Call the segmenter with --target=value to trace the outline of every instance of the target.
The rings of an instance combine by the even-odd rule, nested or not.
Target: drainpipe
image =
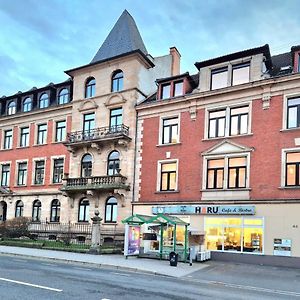
[[[135,130],[135,137],[134,154],[134,162],[133,179],[133,186],[131,206],[131,213],[133,216],[133,203],[135,199],[135,189],[136,171],[136,161],[137,153],[136,155],[137,147],[137,137],[138,119],[138,111],[136,111],[136,118],[135,123],[136,121]]]

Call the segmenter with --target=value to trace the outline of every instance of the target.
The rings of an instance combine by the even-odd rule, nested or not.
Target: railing
[[[112,126],[98,128],[86,131],[79,131],[68,133],[67,136],[66,142],[67,144],[88,141],[93,141],[101,139],[107,139],[115,137],[121,135],[129,136],[129,127],[122,124],[120,125]]]
[[[74,188],[81,187],[90,187],[97,188],[98,185],[100,187],[121,185],[125,185],[126,183],[127,178],[125,176],[119,175],[115,175],[117,176],[98,176],[83,178],[84,177],[76,178],[69,178],[65,179],[66,182],[65,187],[69,188],[70,187],[76,187]]]

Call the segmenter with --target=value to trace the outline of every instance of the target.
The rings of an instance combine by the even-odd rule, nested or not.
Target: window
[[[230,110],[230,136],[234,135],[247,134],[248,132],[248,122],[249,106],[244,106],[246,107],[232,108]]]
[[[23,102],[23,112],[28,112],[32,110],[32,102],[30,97],[28,97],[24,99]]]
[[[96,82],[94,78],[90,78],[86,81],[85,90],[85,98],[87,98],[94,97],[95,95]]]
[[[224,159],[211,159],[207,161],[207,189],[221,189],[223,188],[224,174]]]
[[[231,218],[223,217],[205,217],[205,227],[206,237],[205,242],[208,250],[212,250],[227,251],[262,254],[263,252],[264,224],[264,220],[261,218],[239,217],[229,217]]]
[[[161,163],[160,191],[175,191],[177,187],[177,180],[176,176],[177,168],[177,163],[175,162],[172,162],[168,163]]]
[[[226,157],[228,156],[222,158],[210,159],[207,160],[207,174],[206,189],[220,189],[243,188],[247,187],[247,156],[235,157]]]
[[[54,159],[53,174],[53,183],[60,183],[62,182],[64,167],[64,159],[62,158],[58,158],[60,159]]]
[[[219,111],[215,111],[209,112],[209,138],[220,137],[226,136],[225,135],[225,128],[226,110],[217,110]]]
[[[40,96],[39,101],[39,108],[47,108],[49,105],[49,97],[47,93],[44,93]]]
[[[69,93],[68,89],[64,88],[61,90],[60,91],[58,95],[58,104],[60,105],[65,104],[69,102]]]
[[[18,163],[18,172],[17,185],[19,186],[26,185],[27,175],[27,162],[22,162]]]
[[[89,154],[85,154],[82,159],[81,164],[81,177],[90,177],[92,174],[92,156]]]
[[[113,151],[109,154],[108,159],[108,164],[107,175],[111,176],[116,175],[118,175],[120,172],[120,165],[119,152],[117,151]]]
[[[286,186],[300,186],[300,152],[295,152],[293,153],[286,153]]]
[[[56,126],[55,141],[57,142],[61,142],[65,140],[66,136],[66,121],[58,121],[57,123],[56,121]]]
[[[25,127],[20,129],[20,147],[28,147],[29,145],[29,127]]]
[[[161,87],[161,99],[166,99],[170,98],[171,86],[170,84],[163,84]]]
[[[42,161],[36,161],[35,166],[35,175],[34,184],[43,184],[44,182],[45,165],[45,161],[41,160]]]
[[[293,128],[300,127],[300,97],[298,97],[296,98],[288,99],[287,104],[288,105],[287,110],[287,128]]]
[[[60,222],[60,204],[59,200],[55,199],[51,201],[51,207],[50,222]]]
[[[38,124],[37,137],[37,144],[46,144],[47,134],[47,124],[40,124],[39,126]]]
[[[236,85],[246,83],[250,81],[250,63],[248,62],[246,63],[245,63],[234,65],[232,67],[232,85]]]
[[[10,165],[8,164],[4,164],[2,165],[1,174],[1,186],[6,187],[10,186],[9,185],[10,177]]]
[[[108,222],[113,223],[117,222],[117,199],[113,197],[111,197],[106,201],[105,210],[105,222]]]
[[[36,199],[33,203],[32,216],[32,221],[35,222],[40,222],[41,218],[41,201],[37,200]]]
[[[221,68],[217,69],[211,71],[211,90],[227,87],[228,85],[228,69],[226,66],[225,68]]]
[[[174,97],[183,95],[183,81],[178,81],[180,82],[174,82],[174,89],[173,93]]]
[[[88,133],[94,129],[95,129],[95,113],[90,113],[88,114],[84,114],[83,127],[83,131],[86,133]]]
[[[11,149],[12,147],[12,142],[13,142],[12,138],[13,134],[13,130],[5,130],[4,133],[4,141],[3,148],[6,149]]]
[[[229,158],[228,177],[228,188],[245,188],[246,186],[246,159],[245,157],[242,157],[238,158]]]
[[[10,101],[12,102],[9,102],[7,109],[7,114],[10,115],[14,115],[16,112],[16,103],[14,101]]]
[[[178,117],[172,117],[174,118],[163,119],[163,125],[162,140],[162,144],[177,143],[178,141]]]
[[[81,222],[88,222],[89,220],[89,200],[87,199],[83,199],[79,202],[79,206],[78,221]]]
[[[298,72],[300,72],[300,52],[298,55]]]
[[[111,91],[114,92],[122,91],[123,89],[123,72],[120,70],[116,71],[115,71],[112,77],[112,87]]]
[[[19,199],[16,203],[15,216],[16,217],[22,217],[23,215],[24,205],[22,201],[20,200]]]
[[[110,112],[110,130],[115,131],[119,131],[117,130],[122,128],[120,128],[123,122],[122,119],[123,109],[121,108],[117,108],[115,109],[111,109]]]

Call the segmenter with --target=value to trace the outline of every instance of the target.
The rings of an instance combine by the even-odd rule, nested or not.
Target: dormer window
[[[92,77],[90,78],[86,81],[85,90],[85,98],[95,97],[93,96],[95,96],[95,92],[96,84],[95,78]]]
[[[39,101],[39,108],[47,108],[49,105],[49,97],[47,93],[44,93],[40,96]]]
[[[16,103],[14,101],[10,101],[12,102],[9,102],[7,109],[7,114],[10,115],[14,115],[16,112]]]
[[[232,85],[236,85],[246,83],[250,81],[250,64],[248,61],[247,63],[237,64],[238,65],[233,65],[232,70]]]
[[[122,91],[123,89],[123,72],[120,70],[118,70],[114,72],[112,78],[112,86],[111,91],[114,92]]]
[[[63,88],[62,91],[61,89],[58,95],[58,104],[60,105],[65,104],[69,102],[69,92],[67,88]]]
[[[217,69],[211,71],[211,90],[227,87],[228,85],[228,67],[226,67]]]
[[[168,84],[163,84],[161,87],[161,99],[166,99],[170,98],[171,94],[170,96],[171,89],[171,85],[170,83]]]
[[[174,97],[183,95],[183,81],[177,81],[179,82],[175,82],[174,85]]]
[[[27,112],[31,111],[32,107],[32,102],[30,97],[28,97],[24,99],[23,102],[23,112]]]

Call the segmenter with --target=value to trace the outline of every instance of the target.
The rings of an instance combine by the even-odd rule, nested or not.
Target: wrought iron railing
[[[120,125],[112,126],[98,128],[86,131],[81,131],[71,132],[67,134],[66,144],[88,141],[93,141],[101,139],[106,139],[115,137],[120,135],[124,135],[128,137],[129,137],[129,127],[123,124]]]

